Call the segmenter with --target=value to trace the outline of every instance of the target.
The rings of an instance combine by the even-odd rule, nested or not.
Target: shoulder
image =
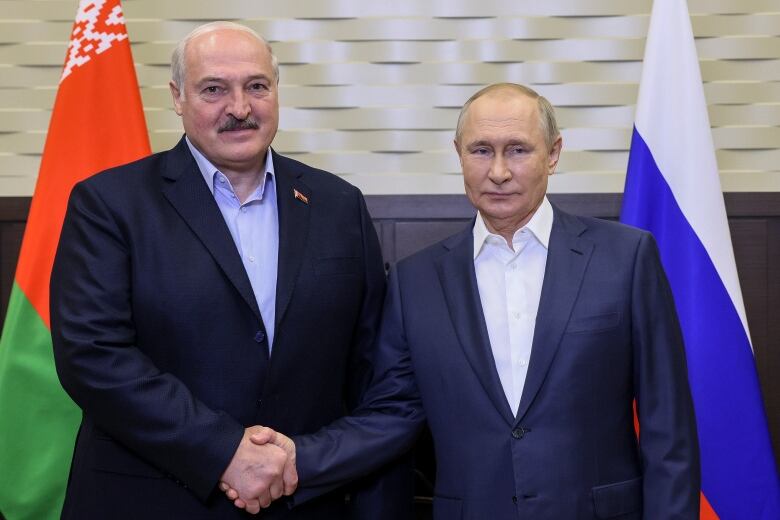
[[[125,164],[116,166],[97,173],[76,184],[75,190],[91,190],[117,192],[127,195],[135,188],[142,187],[148,187],[160,182],[161,175],[170,161],[175,160],[172,151],[165,151],[150,155],[135,161]]]
[[[553,226],[572,232],[594,242],[627,243],[636,244],[644,239],[651,238],[651,234],[644,230],[616,221],[592,217],[574,215],[555,207]]]
[[[473,218],[461,230],[414,253],[398,261],[397,264],[399,270],[416,270],[423,269],[434,266],[440,259],[441,257],[450,253],[457,248],[460,252],[467,251],[470,255],[473,251]]]

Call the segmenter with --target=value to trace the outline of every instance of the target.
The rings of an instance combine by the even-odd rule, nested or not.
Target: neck
[[[543,200],[542,198],[537,205],[530,211],[523,215],[514,215],[505,219],[490,219],[482,215],[482,218],[489,232],[501,236],[506,242],[509,248],[514,250],[513,243],[514,234],[520,229],[528,223],[541,205]]]
[[[240,172],[222,169],[222,172],[229,180],[233,189],[241,204],[244,203],[263,181],[265,177],[265,169],[257,170],[253,172]]]

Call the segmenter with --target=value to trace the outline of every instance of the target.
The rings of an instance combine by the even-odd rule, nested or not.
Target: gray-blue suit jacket
[[[437,468],[433,514],[437,520],[478,519],[698,519],[700,478],[696,429],[681,334],[672,298],[652,235],[621,224],[570,215],[556,208],[527,378],[518,411],[509,409],[493,359],[475,277],[471,227],[399,263],[391,274],[378,342],[375,379],[364,403],[352,417],[341,419],[315,435],[296,437],[302,490],[298,499],[362,473],[410,444],[426,418],[434,440]],[[634,400],[642,432],[638,440],[634,428]]]

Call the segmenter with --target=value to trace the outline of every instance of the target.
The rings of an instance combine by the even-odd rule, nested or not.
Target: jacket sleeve
[[[211,409],[195,398],[185,385],[172,374],[161,372],[137,346],[133,315],[130,244],[110,208],[93,185],[83,183],[76,186],[71,195],[53,268],[50,289],[51,326],[56,368],[64,389],[98,427],[124,446],[164,472],[172,474],[204,501],[214,488],[233,455],[243,433],[242,425],[224,412]]]
[[[353,344],[353,352],[347,398],[348,408],[353,411],[360,403],[368,387],[373,371],[372,351],[375,345],[385,291],[386,279],[381,251],[376,232],[364,200],[361,194],[360,199],[360,216],[362,231],[366,278],[366,290]],[[408,452],[405,456],[392,460],[371,474],[352,482],[347,488],[351,496],[350,509],[350,519],[355,520],[399,520],[412,517],[414,488],[413,457]]]
[[[415,382],[411,358],[405,336],[402,314],[402,297],[395,268],[390,274],[388,290],[373,356],[373,377],[363,401],[351,415],[340,419],[313,434],[295,437],[298,471],[301,487],[294,497],[295,504],[300,504],[336,486],[369,473],[409,450],[421,429],[425,420],[418,389]]]
[[[643,474],[643,519],[697,519],[699,514],[700,476],[698,442],[694,410],[690,392],[683,339],[672,294],[661,264],[656,244],[651,235],[644,233],[639,241],[634,268],[632,295],[632,337],[634,348],[635,391],[640,429],[639,443]]]

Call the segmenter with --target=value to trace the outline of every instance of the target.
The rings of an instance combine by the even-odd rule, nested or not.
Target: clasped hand
[[[219,487],[236,506],[254,514],[258,513],[261,508],[265,508],[278,498],[291,495],[297,487],[298,479],[295,464],[295,445],[290,438],[267,427],[255,426],[246,429],[233,458],[222,476]]]

